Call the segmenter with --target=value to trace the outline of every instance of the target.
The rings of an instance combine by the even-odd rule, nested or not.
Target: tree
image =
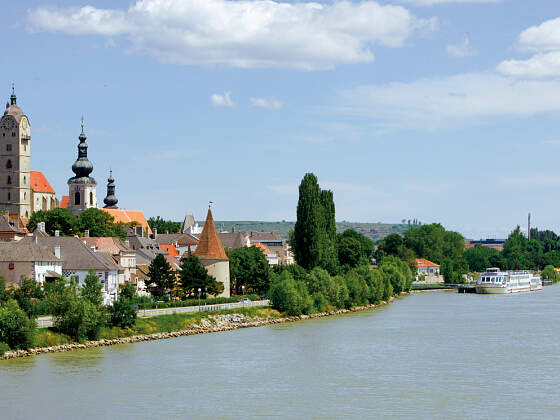
[[[35,311],[35,304],[45,296],[39,284],[32,279],[22,276],[21,278],[20,287],[13,289],[12,293],[13,297],[17,302],[19,307],[26,312],[27,316],[34,317],[38,314]]]
[[[148,274],[149,278],[146,282],[146,286],[152,295],[161,297],[166,293],[170,293],[170,290],[174,287],[175,281],[175,275],[170,265],[165,258],[163,254],[158,254],[150,264]]]
[[[558,273],[552,265],[548,265],[542,270],[541,274],[541,278],[543,279],[550,280],[554,283],[556,283],[560,281],[560,277]]]
[[[148,220],[148,224],[152,230],[157,229],[158,232],[162,233],[167,232],[172,233],[176,233],[180,232],[182,226],[182,222],[174,222],[169,220],[165,220],[159,216],[155,217],[157,218],[151,217]]]
[[[200,288],[201,291],[199,296],[206,298],[206,294],[217,295],[223,292],[224,288],[223,283],[219,282],[213,277],[209,275],[207,270],[200,262],[197,256],[192,255],[182,260],[180,278],[181,276],[181,285],[186,297],[196,297]]]
[[[41,210],[33,213],[30,218],[27,225],[27,229],[31,232],[35,230],[39,222],[45,222],[45,229],[51,236],[55,234],[55,231],[59,231],[59,235],[68,236],[76,234],[79,230],[78,223],[78,219],[68,208],[56,208],[51,210]]]
[[[368,265],[373,255],[375,247],[374,242],[362,234],[352,229],[348,229],[342,233],[337,235],[337,245],[338,257],[340,265],[348,265],[351,267],[355,267],[359,265]]]
[[[7,288],[6,290],[6,285],[5,278],[1,276],[0,277],[0,306],[6,302],[11,298],[11,294],[9,290]]]
[[[97,307],[101,307],[103,303],[102,290],[102,285],[97,275],[93,269],[90,269],[84,281],[84,285],[81,290],[81,296],[86,299],[88,299],[91,303]]]
[[[29,318],[24,311],[20,308],[15,300],[9,300],[0,307],[0,341],[9,345],[11,349],[26,349],[32,347],[34,339],[34,335],[36,328],[36,324],[34,320]]]
[[[431,224],[429,225],[423,225],[416,227],[412,227],[404,233],[405,243],[406,247],[412,249],[418,258],[425,258],[436,263],[441,264],[445,258],[457,258],[462,256],[464,251],[464,239],[459,233],[445,230],[443,226],[439,224]]]
[[[300,282],[295,280],[287,270],[274,277],[268,295],[272,303],[272,307],[280,311],[285,312],[290,316],[297,316],[303,314],[309,313],[313,306],[312,300],[307,290],[305,283]]]
[[[89,230],[89,237],[118,237],[123,240],[126,238],[126,232],[120,224],[114,223],[114,217],[102,210],[95,208],[90,208],[81,212],[78,221],[79,230],[82,231]]]
[[[131,284],[127,284],[123,286],[122,285],[118,299],[109,310],[110,314],[110,322],[112,326],[117,326],[121,328],[130,328],[135,325],[137,316],[137,309],[133,301],[135,294],[135,287]]]
[[[254,246],[249,247],[241,247],[228,252],[228,257],[230,261],[230,275],[232,282],[232,288],[235,284],[236,292],[242,288],[240,287],[245,286],[245,290],[260,293],[265,293],[268,289],[270,285],[270,267],[266,258],[261,249]]]
[[[393,256],[389,256],[383,260],[383,262],[379,267],[383,275],[390,281],[391,286],[391,291],[396,294],[399,294],[410,290],[414,277],[410,269],[407,264],[398,258]]]
[[[297,208],[297,217],[291,243],[297,263],[308,270],[318,266],[322,267],[333,273],[337,271],[337,267],[335,241],[336,237],[335,210],[332,191],[321,191],[316,176],[311,173],[307,173],[302,180],[299,189],[299,196]]]
[[[477,244],[473,247],[468,249],[464,252],[464,256],[467,262],[469,269],[473,271],[480,272],[484,271],[486,268],[491,267],[505,268],[503,258],[501,254],[498,250]]]

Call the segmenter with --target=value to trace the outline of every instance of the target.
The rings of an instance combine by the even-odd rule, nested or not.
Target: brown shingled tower
[[[210,208],[208,211],[206,220],[196,248],[193,254],[201,259],[212,260],[218,260],[229,261],[224,250],[216,229],[211,210]]]

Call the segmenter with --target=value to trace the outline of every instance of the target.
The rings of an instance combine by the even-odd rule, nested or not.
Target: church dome
[[[83,130],[83,124],[82,126],[82,131],[79,137],[80,143],[78,146],[78,158],[72,166],[72,170],[75,174],[75,176],[69,179],[68,183],[87,183],[96,184],[95,179],[89,176],[93,170],[93,164],[88,160],[87,153],[88,145],[87,147],[86,140],[87,138]]]

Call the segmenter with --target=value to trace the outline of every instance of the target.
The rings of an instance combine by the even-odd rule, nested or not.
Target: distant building
[[[504,243],[506,242],[506,239],[486,239],[482,240],[466,240],[465,243],[465,247],[466,249],[471,248],[477,245],[479,245],[495,249],[499,251],[503,250]]]
[[[230,251],[238,248],[251,246],[251,242],[247,233],[241,232],[219,232],[219,238],[222,243],[222,245]]]
[[[195,220],[193,215],[186,215],[183,224],[182,223],[181,233],[184,233],[192,235],[199,235],[202,233],[202,229]]]
[[[440,265],[437,264],[430,261],[426,259],[416,259],[417,265],[417,272],[418,276],[423,275],[436,275],[436,276],[440,274]]]
[[[192,235],[182,233],[162,234],[158,233],[154,230],[153,238],[162,249],[167,249],[172,246],[177,252],[177,256],[182,257],[186,253],[195,251],[198,243],[198,238]]]
[[[196,249],[193,254],[199,258],[203,266],[207,269],[209,274],[224,285],[224,290],[220,297],[230,297],[230,282],[229,261],[218,235],[214,222],[211,210],[209,208],[205,223]]]
[[[278,258],[280,264],[287,265],[293,263],[293,256],[291,256],[291,250],[288,246],[287,248],[286,245],[279,235],[272,232],[250,232],[249,237],[251,244],[261,243],[267,246]]]
[[[32,212],[43,210],[50,210],[59,207],[59,203],[54,190],[51,186],[42,172],[38,171],[30,171],[30,175],[32,195]]]
[[[280,265],[281,263],[281,259],[279,255],[275,252],[272,252],[268,246],[260,242],[253,242],[252,245],[258,248],[262,251],[266,258],[269,265]]]
[[[142,211],[138,210],[130,210],[114,208],[102,208],[102,210],[114,217],[114,223],[122,223],[130,225],[135,225],[133,228],[136,234],[138,234],[141,236],[149,236],[152,232],[146,219]]]
[[[87,153],[88,147],[86,142],[87,138],[84,132],[83,120],[81,126],[82,130],[79,136],[78,157],[72,166],[72,170],[76,176],[70,178],[67,183],[69,188],[69,199],[68,208],[76,214],[89,208],[97,208],[96,185],[96,180],[90,175],[93,170],[93,165],[88,159]]]
[[[137,284],[136,279],[136,253],[130,246],[129,241],[122,241],[118,238],[112,237],[89,237],[82,239],[90,249],[94,249],[96,251],[103,251],[110,255],[119,267],[118,280],[119,284]]]
[[[20,241],[18,242],[0,242],[0,274],[6,281],[6,285],[16,287],[20,285],[21,277],[24,276],[32,279],[41,284],[49,281],[54,280],[62,275],[62,262],[60,258],[60,247],[54,246],[49,247],[40,245],[31,241]]]
[[[7,241],[5,242],[13,241],[17,241],[25,237],[26,233],[23,229],[18,228],[16,223],[11,219],[10,220],[9,214],[0,215],[0,241]]]

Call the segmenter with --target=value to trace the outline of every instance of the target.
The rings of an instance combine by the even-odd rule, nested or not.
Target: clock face
[[[16,128],[16,123],[14,119],[10,117],[9,117],[7,118],[6,118],[2,121],[1,128],[12,130]]]
[[[22,137],[29,137],[29,124],[27,118],[23,117],[20,124]]]

